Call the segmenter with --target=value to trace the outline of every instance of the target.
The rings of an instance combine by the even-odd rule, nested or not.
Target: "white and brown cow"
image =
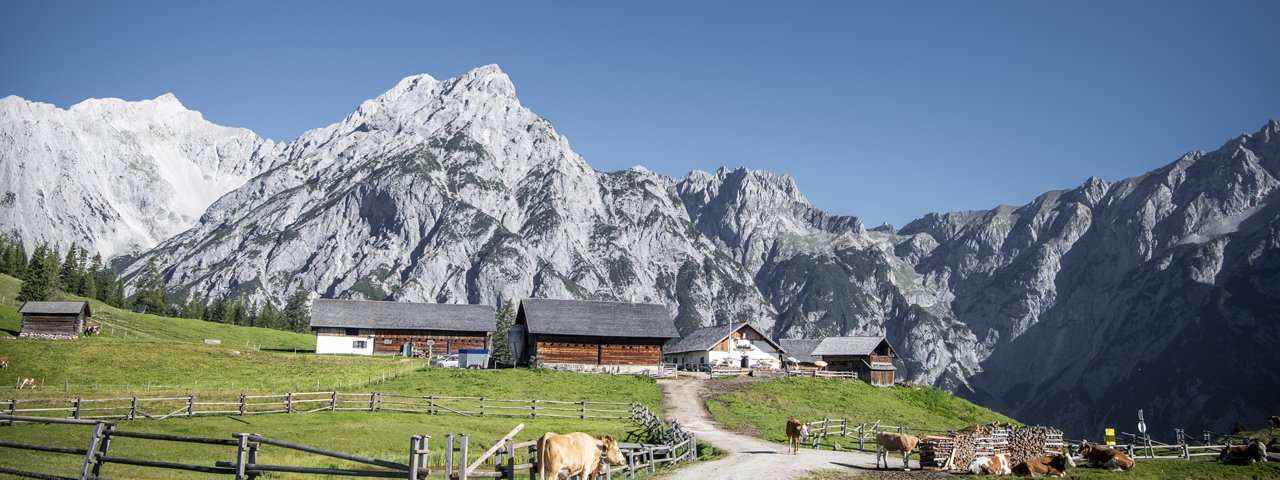
[[[1092,468],[1103,468],[1115,471],[1128,471],[1135,467],[1135,461],[1121,451],[1105,446],[1090,443],[1086,441],[1082,441],[1079,452],[1085,462],[1085,465]]]
[[[6,357],[0,357],[0,369],[7,369],[9,365],[9,359]]]
[[[1233,446],[1229,445],[1223,448],[1219,456],[1219,462],[1230,464],[1249,465],[1258,462],[1267,462],[1267,454],[1266,447],[1260,441],[1255,439],[1247,445]]]
[[[32,377],[19,377],[17,388],[20,389],[27,387],[34,389],[36,388],[36,380]]]
[[[619,450],[617,442],[610,436],[599,438],[580,432],[575,432],[562,435],[547,431],[538,441],[540,472],[540,479],[549,480],[559,479],[561,469],[567,469],[569,478],[579,474],[583,480],[596,480],[600,473],[602,461],[615,466],[624,465],[626,461]]]
[[[885,468],[888,468],[888,452],[902,452],[903,456],[904,470],[909,470],[909,456],[915,449],[919,441],[918,437],[912,435],[887,432],[879,432],[876,434],[877,456],[877,462],[876,467],[879,468],[883,458]]]
[[[977,475],[1007,475],[1011,473],[1011,466],[1009,458],[1006,454],[1001,453],[991,456],[980,456],[975,458],[971,461],[967,470],[971,473]]]
[[[1013,475],[1034,477],[1049,476],[1055,476],[1060,477],[1065,475],[1067,469],[1077,467],[1070,455],[1056,454],[1028,459],[1013,466],[1011,472]]]
[[[809,435],[808,425],[794,418],[789,418],[786,425],[786,434],[788,438],[788,453],[793,454],[797,454],[800,449],[802,441]]]

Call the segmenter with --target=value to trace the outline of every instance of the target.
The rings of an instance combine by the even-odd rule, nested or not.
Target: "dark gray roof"
[[[664,353],[679,353],[701,351],[707,351],[729,337],[728,325],[717,325],[698,329],[679,339],[674,339],[668,342],[664,349]],[[787,350],[762,334],[764,340],[778,350]],[[744,328],[750,328],[760,334],[760,331],[749,324],[739,324],[734,331],[740,331]]]
[[[494,332],[496,324],[495,311],[492,306],[480,305],[449,304],[323,299],[315,299],[311,309],[311,327],[432,330],[479,332]]]
[[[856,355],[870,355],[880,343],[888,341],[882,336],[850,336],[846,337],[830,337],[824,338],[820,344],[815,348],[811,354],[815,356]]]
[[[646,338],[674,338],[679,336],[665,305],[659,304],[547,299],[523,299],[521,303],[520,310],[527,324],[529,333],[536,334]]]
[[[53,314],[76,315],[83,311],[88,315],[92,315],[88,302],[82,301],[27,301],[21,306],[19,312],[25,314]]]
[[[786,352],[786,357],[791,357],[802,363],[812,363],[821,359],[812,355],[813,350],[822,342],[822,339],[782,339],[778,341]]]

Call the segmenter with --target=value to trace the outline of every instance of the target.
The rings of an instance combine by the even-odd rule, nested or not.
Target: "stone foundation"
[[[76,340],[80,336],[76,335],[43,334],[27,332],[23,332],[18,336],[21,338],[26,338],[48,340]]]

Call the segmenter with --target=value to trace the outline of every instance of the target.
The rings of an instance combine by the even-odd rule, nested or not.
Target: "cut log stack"
[[[928,436],[921,439],[919,446],[922,466],[930,466],[954,471],[964,469],[975,457],[992,455],[1002,453],[1009,455],[1011,461],[1015,464],[1031,458],[1060,451],[1062,444],[1062,433],[1058,430],[1046,427],[1020,427],[1007,424],[994,423],[986,425],[972,426],[949,435]]]

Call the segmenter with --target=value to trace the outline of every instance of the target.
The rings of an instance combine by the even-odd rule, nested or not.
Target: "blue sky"
[[[693,169],[742,166],[792,174],[813,204],[833,213],[858,215],[871,226],[887,221],[899,226],[925,213],[1025,203],[1044,191],[1077,186],[1091,175],[1114,181],[1164,165],[1189,150],[1211,149],[1280,115],[1280,1],[922,2],[367,2],[347,4],[312,2],[7,3],[0,24],[0,96],[12,94],[65,107],[89,97],[152,98],[168,91],[215,123],[248,128],[279,141],[293,138],[303,131],[333,123],[409,74],[425,73],[444,79],[484,64],[497,63],[512,77],[522,102],[548,119],[596,169],[611,171],[639,164],[674,177]]]

